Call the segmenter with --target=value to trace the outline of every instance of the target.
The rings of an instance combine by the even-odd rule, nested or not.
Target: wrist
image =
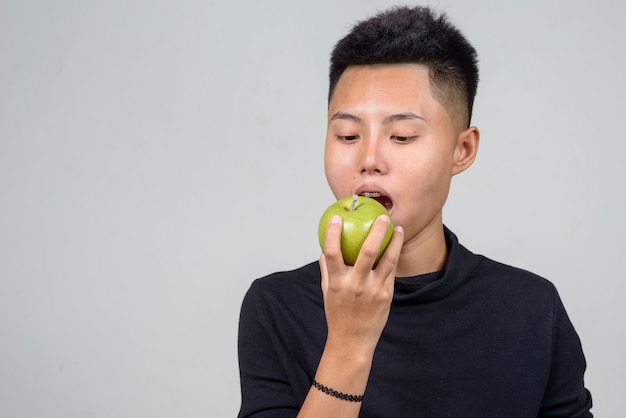
[[[335,339],[329,332],[323,354],[341,364],[350,363],[356,366],[363,365],[367,365],[371,364],[378,340],[372,341],[369,339],[355,339],[347,338],[343,335]]]
[[[315,376],[315,380],[336,391],[346,394],[362,395],[366,389],[373,358],[373,350],[356,349],[352,350],[343,346],[336,347],[327,345],[324,350]]]
[[[352,395],[343,393],[335,390],[320,383],[313,379],[312,386],[316,389],[330,396],[343,400],[351,402],[362,402],[364,395]]]

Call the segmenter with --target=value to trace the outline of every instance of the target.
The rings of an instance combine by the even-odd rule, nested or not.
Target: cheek
[[[412,201],[419,205],[438,205],[447,196],[451,177],[451,165],[440,155],[421,155],[420,157],[405,164],[405,179],[412,179],[409,188]]]
[[[327,181],[333,193],[337,199],[349,196],[352,192],[352,185],[355,180],[355,176],[352,174],[348,164],[344,161],[340,159],[329,157],[327,153],[325,160],[324,168]]]
[[[453,150],[440,147],[430,149],[429,152],[425,152],[420,155],[419,163],[422,167],[421,169],[426,175],[435,179],[441,179],[441,177],[449,177],[452,175],[453,165]]]
[[[439,201],[441,196],[447,196],[451,178],[450,172],[450,168],[442,164],[433,164],[425,167],[423,175],[422,189],[422,193],[429,196],[432,196],[435,200]]]

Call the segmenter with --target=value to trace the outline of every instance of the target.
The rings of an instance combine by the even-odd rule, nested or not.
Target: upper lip
[[[393,200],[390,195],[386,190],[379,186],[375,184],[366,184],[362,185],[356,189],[355,194],[360,195],[360,196],[366,193],[367,192],[376,192],[380,194],[381,196],[385,196],[393,201]]]

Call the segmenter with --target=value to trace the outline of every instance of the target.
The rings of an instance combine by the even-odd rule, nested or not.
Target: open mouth
[[[382,196],[380,192],[368,192],[370,191],[361,193],[361,196],[372,198],[374,199],[383,205],[387,211],[388,211],[392,210],[393,204],[392,200],[388,197],[383,195]]]

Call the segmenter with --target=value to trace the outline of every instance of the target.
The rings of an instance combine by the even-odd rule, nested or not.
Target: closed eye
[[[392,138],[391,139],[397,142],[403,143],[404,142],[409,142],[414,140],[418,137],[416,136],[400,136],[394,135],[390,137]]]
[[[357,135],[337,135],[338,139],[348,142],[354,141],[358,139],[360,137]]]

